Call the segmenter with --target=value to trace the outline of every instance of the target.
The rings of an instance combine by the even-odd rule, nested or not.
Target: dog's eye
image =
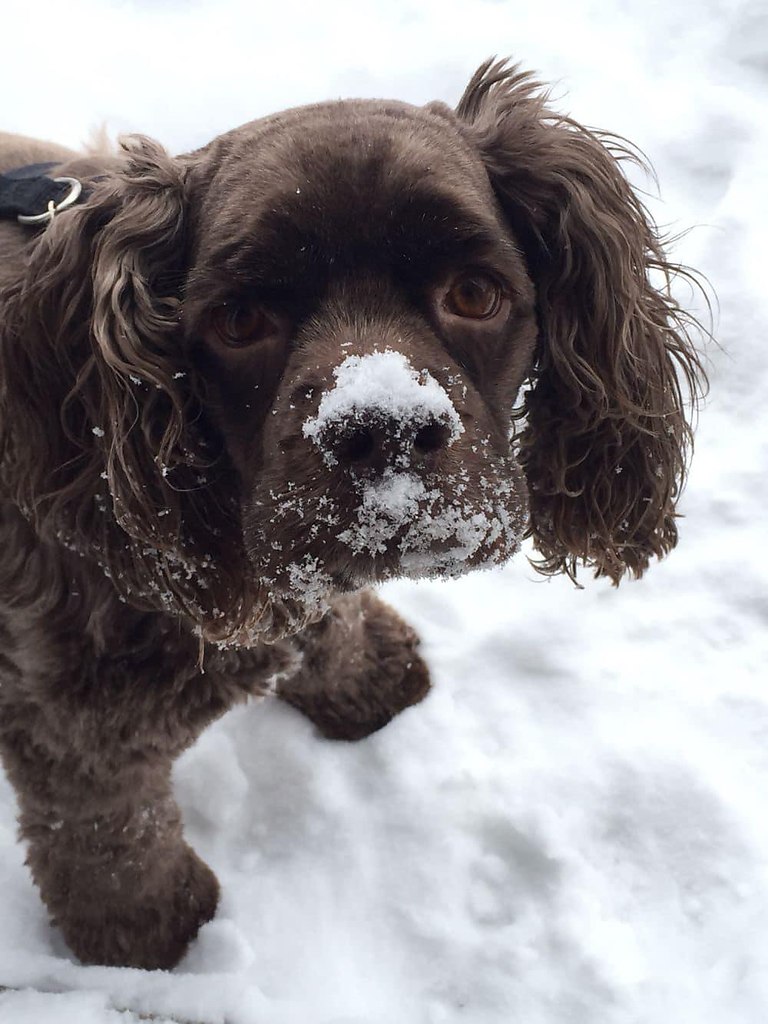
[[[211,325],[220,340],[228,346],[237,347],[248,346],[274,334],[278,325],[260,305],[240,305],[233,303],[226,303],[215,308],[211,314]]]
[[[445,295],[444,304],[449,313],[457,316],[474,319],[490,319],[499,311],[503,296],[502,289],[493,277],[478,271],[462,273],[454,279]]]

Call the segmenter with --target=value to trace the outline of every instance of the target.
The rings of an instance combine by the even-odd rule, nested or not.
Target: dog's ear
[[[31,248],[25,274],[10,288],[2,313],[2,472],[7,490],[36,521],[63,507],[86,531],[93,517],[94,493],[114,502],[116,519],[137,539],[159,543],[158,510],[169,516],[167,527],[172,531],[177,503],[167,477],[175,457],[190,461],[190,446],[183,434],[191,398],[183,372],[179,372],[180,293],[186,261],[184,168],[156,143],[136,135],[121,141],[126,160],[97,183],[86,204],[58,216]]]
[[[685,412],[688,394],[695,402],[705,378],[686,328],[696,323],[682,311],[669,291],[673,275],[686,272],[667,262],[656,227],[622,171],[622,162],[638,158],[618,137],[597,133],[551,111],[540,86],[517,67],[488,61],[475,73],[455,111],[469,140],[476,146],[512,230],[522,246],[537,292],[540,340],[522,418],[520,453],[531,495],[531,534],[542,557],[541,570],[552,574],[563,570],[573,577],[579,561],[617,582],[627,572],[640,576],[653,556],[661,557],[677,544],[675,508],[684,479],[691,431]]]

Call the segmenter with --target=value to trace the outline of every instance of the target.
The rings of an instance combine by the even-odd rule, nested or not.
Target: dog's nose
[[[331,447],[333,454],[340,465],[352,469],[370,469],[381,472],[388,468],[406,469],[417,466],[449,446],[451,431],[447,424],[433,418],[421,423],[399,421],[393,418],[377,416],[371,419],[362,418],[346,420],[337,424],[335,439]]]
[[[416,370],[402,353],[387,351],[348,356],[333,372],[335,384],[322,395],[316,414],[303,422],[302,434],[319,448],[327,465],[339,465],[349,471],[384,473],[387,469],[406,470],[430,465],[442,451],[454,443],[464,430],[459,414],[445,389],[426,369]]]

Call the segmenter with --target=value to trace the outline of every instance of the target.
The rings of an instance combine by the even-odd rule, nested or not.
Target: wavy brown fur
[[[0,753],[17,794],[30,868],[53,919],[77,956],[88,962],[164,968],[175,964],[217,903],[217,880],[186,843],[169,781],[173,760],[208,723],[248,696],[275,693],[307,714],[327,738],[359,739],[426,694],[430,681],[413,632],[364,586],[400,574],[452,575],[511,557],[528,525],[547,571],[574,574],[580,561],[617,582],[675,546],[675,514],[690,438],[682,397],[703,379],[682,312],[669,293],[673,274],[655,228],[622,173],[626,145],[549,111],[542,89],[515,68],[489,62],[476,73],[457,109],[368,100],[318,104],[247,124],[178,159],[142,136],[123,140],[121,152],[78,156],[54,145],[0,134],[0,169],[47,159],[92,183],[89,199],[37,234],[0,224]],[[374,404],[349,411],[314,443],[306,433],[343,362],[388,352],[413,382],[431,378],[462,430],[415,406],[401,423]],[[410,495],[412,520],[399,525],[381,511],[371,538],[371,498],[398,472]],[[456,312],[453,288],[478,277],[495,282],[497,302],[480,316]],[[217,328],[222,319],[258,327],[232,345]],[[519,462],[509,439],[521,423]]]
[[[218,493],[215,480],[201,486],[204,474],[217,476],[216,454],[206,449],[195,427],[200,416],[200,397],[193,391],[198,380],[187,372],[178,348],[180,292],[185,248],[183,212],[184,168],[155,143],[138,137],[123,141],[126,159],[117,171],[96,182],[90,202],[54,222],[30,253],[26,273],[7,290],[4,305],[5,386],[0,394],[0,417],[3,423],[1,469],[3,488],[46,536],[51,534],[76,550],[95,551],[122,596],[151,602],[199,620],[202,610],[239,607],[241,574],[231,569],[233,559],[243,562],[235,528],[225,526],[231,513],[226,493]],[[199,576],[208,584],[201,592]]]
[[[693,276],[667,259],[658,230],[624,175],[622,161],[643,163],[620,137],[589,129],[547,107],[548,95],[530,74],[503,62],[487,61],[473,76],[456,110],[481,153],[504,210],[522,242],[537,287],[541,337],[521,418],[521,456],[531,492],[530,534],[542,556],[541,571],[574,575],[580,561],[617,583],[626,571],[640,577],[652,556],[662,557],[677,544],[675,506],[684,482],[691,431],[685,412],[686,402],[695,401],[704,382],[702,366],[688,332],[700,328],[671,295],[672,280]]]

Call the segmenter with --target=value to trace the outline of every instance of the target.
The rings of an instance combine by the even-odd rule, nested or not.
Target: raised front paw
[[[279,696],[306,714],[325,737],[338,740],[358,740],[382,728],[399,712],[423,699],[431,687],[428,668],[417,652],[419,641],[415,631],[403,621],[396,612],[369,591],[338,600],[327,620],[312,629],[304,640],[305,663],[302,671],[279,690]]]

